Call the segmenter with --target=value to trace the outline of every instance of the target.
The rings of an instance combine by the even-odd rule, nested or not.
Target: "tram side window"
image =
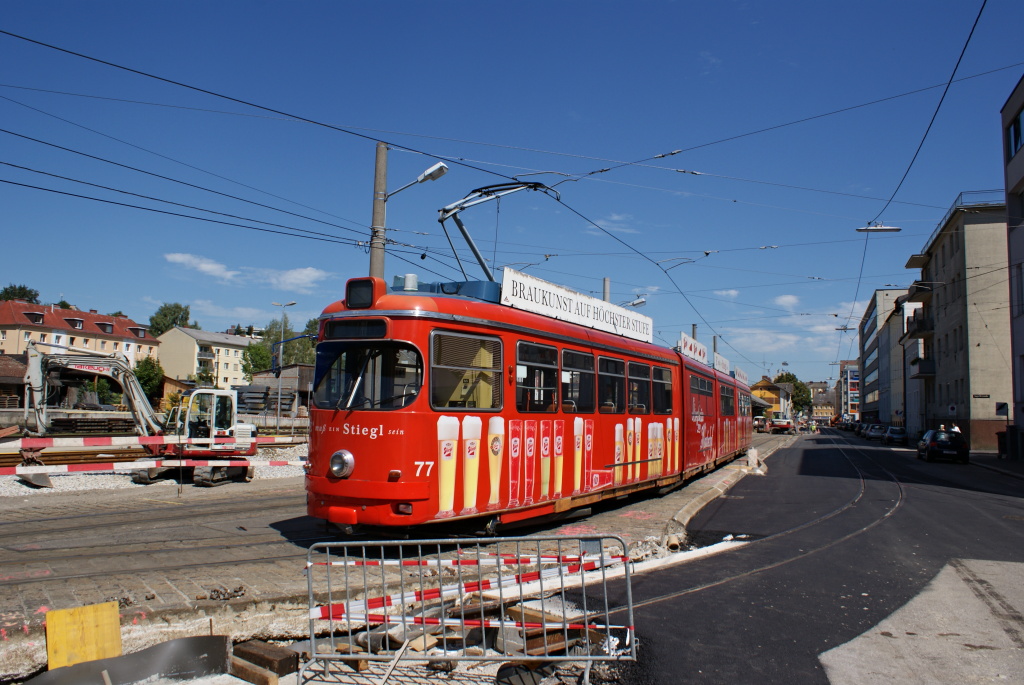
[[[741,416],[751,416],[751,400],[750,395],[742,392],[739,396],[739,412]]]
[[[595,408],[595,367],[593,355],[569,350],[562,350],[561,390],[562,410],[567,413],[593,413]]]
[[[650,414],[651,402],[651,391],[650,382],[651,370],[648,365],[630,362],[628,365],[629,375],[628,385],[629,389],[629,412],[633,414]]]
[[[673,408],[672,397],[672,391],[671,370],[665,368],[653,367],[653,391],[652,400],[653,412],[656,414],[670,414]]]
[[[496,338],[455,333],[435,332],[432,337],[430,386],[431,404],[434,409],[448,409],[457,408],[479,410],[496,410],[502,408],[502,347],[500,339]]]
[[[711,380],[695,374],[691,376],[691,394],[698,395],[711,396],[713,395],[712,384]]]
[[[735,388],[723,385],[720,388],[720,416],[726,417],[735,415]]]
[[[521,412],[553,412],[557,410],[558,357],[557,348],[523,342],[518,343],[516,374],[516,397],[517,409]]]
[[[598,361],[598,384],[599,412],[604,413],[623,413],[625,409],[625,361],[616,359],[600,357]]]

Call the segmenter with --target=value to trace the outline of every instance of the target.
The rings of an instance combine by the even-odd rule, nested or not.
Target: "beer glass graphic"
[[[482,418],[467,415],[462,422],[463,458],[463,508],[459,515],[469,515],[478,513],[476,507],[480,461],[480,442],[482,427]]]
[[[564,421],[558,420],[554,422],[554,468],[553,477],[554,497],[559,499],[562,495],[564,456]]]
[[[665,456],[663,462],[663,472],[670,472],[674,470],[674,455],[673,446],[674,434],[672,428],[672,418],[666,418],[664,429],[665,441]]]
[[[537,438],[537,421],[527,419],[524,423],[524,472],[523,476],[524,486],[524,505],[531,505],[534,501],[534,489],[535,469]]]
[[[550,492],[551,452],[551,443],[552,421],[540,421],[540,489],[539,500],[545,500],[549,498]]]
[[[508,506],[517,508],[520,504],[519,498],[520,494],[520,477],[521,471],[520,467],[522,452],[522,420],[510,420],[508,425],[509,429],[509,483],[510,489]]]
[[[624,428],[622,424],[616,424],[614,428],[614,450],[613,483],[619,486],[622,482],[624,447]]]
[[[673,421],[673,430],[674,438],[673,442],[674,452],[674,459],[676,470],[681,470],[682,466],[681,461],[681,444],[680,419],[676,418]]]
[[[635,441],[634,450],[634,459],[641,462],[644,458],[643,448],[642,429],[643,422],[641,418],[636,418],[634,422],[634,437]],[[642,462],[635,465],[635,476],[638,480],[643,476],[642,471],[645,466]],[[646,467],[650,474],[650,465],[647,462]]]
[[[503,417],[491,417],[488,421],[487,446],[490,487],[490,495],[487,506],[488,511],[499,508],[501,474],[504,451],[505,425]]]
[[[593,419],[586,419],[584,422],[584,451],[585,473],[585,482],[590,490],[594,488],[594,481],[592,477],[593,471],[594,431],[594,423]]]
[[[573,465],[574,471],[573,490],[573,494],[579,494],[581,490],[581,486],[584,446],[584,418],[576,417],[573,421],[574,447],[574,458]]]
[[[628,418],[626,424],[626,460],[628,464],[626,468],[626,481],[632,481],[634,477],[634,447],[635,436],[634,429],[634,418]]]
[[[647,449],[648,478],[656,475],[657,464],[656,460],[657,438],[657,423],[648,424]]]
[[[454,516],[454,500],[456,467],[459,431],[459,418],[452,416],[440,416],[437,423],[437,434],[439,459],[438,472],[439,494],[439,511],[436,518],[444,518]]]

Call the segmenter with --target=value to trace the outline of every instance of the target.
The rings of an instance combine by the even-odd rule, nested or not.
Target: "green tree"
[[[799,413],[812,407],[812,398],[810,389],[791,372],[785,372],[776,376],[773,382],[777,384],[780,383],[791,383],[794,387],[792,400],[795,413]]]
[[[56,303],[55,302],[55,306],[61,309],[72,309],[73,305],[62,298],[61,300]]]
[[[144,357],[136,362],[134,368],[134,372],[147,397],[151,400],[155,398],[160,390],[163,381],[164,371],[159,361],[151,357]]]
[[[0,290],[0,300],[6,300],[21,299],[25,300],[31,304],[39,304],[39,291],[22,284],[14,284],[12,283]]]
[[[115,311],[115,312],[108,314],[108,316],[115,317],[122,317],[127,316],[120,310]]]
[[[251,383],[255,373],[269,369],[271,366],[271,353],[269,347],[258,342],[249,345],[243,350],[242,359],[242,370],[247,381]]]
[[[150,318],[150,335],[156,337],[177,326],[184,328],[199,328],[195,325],[189,326],[190,306],[178,303],[163,303]]]

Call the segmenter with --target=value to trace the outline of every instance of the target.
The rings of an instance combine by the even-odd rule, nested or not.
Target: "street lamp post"
[[[285,321],[285,309],[298,303],[295,300],[284,304],[275,302],[270,303],[274,306],[278,306],[282,308],[281,326],[281,331],[278,355],[278,388],[276,408],[276,432],[280,433],[281,404],[282,398],[282,379],[281,374],[283,371],[283,352]]]
[[[386,203],[390,197],[415,184],[438,179],[448,171],[448,167],[443,162],[439,162],[426,170],[413,181],[390,193],[386,191],[387,181],[387,144],[378,141],[376,148],[373,207],[372,211],[369,276],[384,278],[384,260],[386,241],[385,237]]]

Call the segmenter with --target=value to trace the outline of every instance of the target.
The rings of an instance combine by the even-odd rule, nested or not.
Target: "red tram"
[[[750,391],[745,382],[665,347],[509,306],[503,287],[493,282],[429,284],[389,290],[381,278],[357,278],[347,282],[345,299],[329,305],[322,313],[318,340],[306,482],[308,514],[342,526],[411,526],[463,517],[488,517],[497,524],[551,515],[641,490],[670,486],[743,453],[750,447],[752,434]],[[596,314],[583,303],[553,291],[537,295],[557,308],[575,308],[615,329],[635,325],[613,312]]]

